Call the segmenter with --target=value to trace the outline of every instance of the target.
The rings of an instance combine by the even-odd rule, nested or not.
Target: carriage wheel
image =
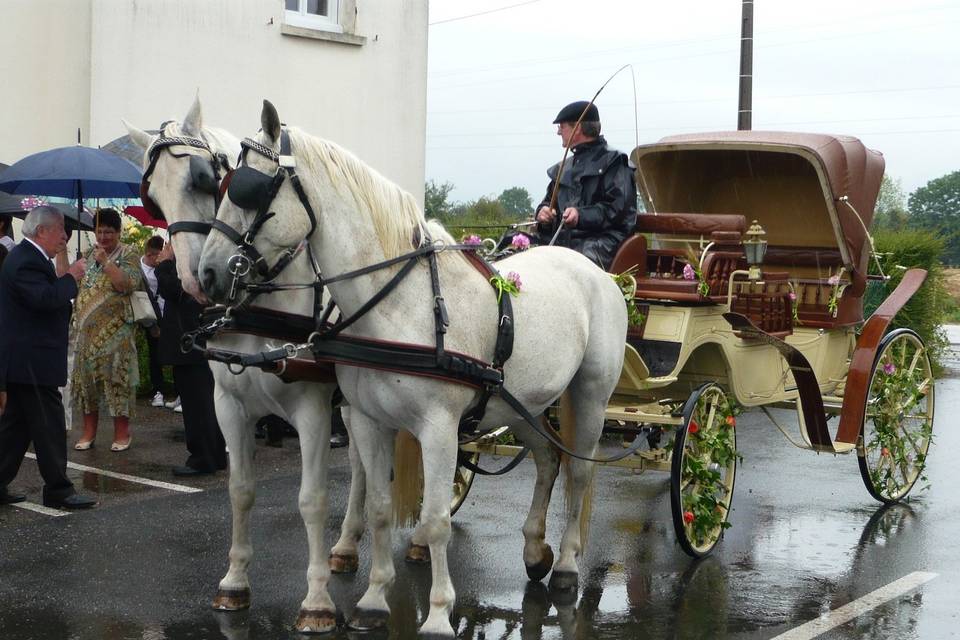
[[[857,450],[860,472],[867,489],[874,498],[886,504],[897,502],[908,494],[918,479],[923,478],[928,450],[931,442],[934,413],[934,385],[931,365],[927,350],[920,337],[911,329],[899,329],[892,332],[881,341],[871,377],[866,403],[866,411]]]
[[[732,407],[722,390],[714,383],[707,383],[695,391],[683,407],[683,424],[677,428],[673,446],[671,474],[671,508],[676,535],[683,550],[691,556],[698,558],[708,554],[721,538],[724,530],[731,525],[727,522],[733,493],[737,459],[735,425]]]

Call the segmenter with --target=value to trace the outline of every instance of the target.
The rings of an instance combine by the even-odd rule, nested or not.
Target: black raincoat
[[[609,267],[619,246],[634,230],[636,214],[636,191],[633,169],[625,153],[608,148],[605,138],[601,137],[574,147],[566,161],[557,197],[558,222],[567,207],[576,207],[580,213],[577,224],[573,229],[563,228],[554,245],[568,247],[583,254],[604,269]],[[537,235],[541,244],[548,244],[557,228],[556,220],[552,225],[537,224]],[[559,168],[559,162],[547,171],[551,180],[544,200],[536,207],[549,206]]]

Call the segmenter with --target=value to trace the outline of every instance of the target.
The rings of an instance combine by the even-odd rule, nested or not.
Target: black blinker
[[[235,169],[226,192],[232,202],[243,209],[257,211],[268,206],[272,198],[269,192],[273,177],[246,166]]]
[[[211,162],[207,159],[194,155],[190,157],[190,171],[193,187],[198,191],[216,196],[217,195],[219,186]]]

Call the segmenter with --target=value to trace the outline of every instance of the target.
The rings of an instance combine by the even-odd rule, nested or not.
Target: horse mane
[[[231,133],[221,128],[203,126],[202,131],[202,136],[210,146],[214,153],[224,153],[232,165],[236,163],[237,156],[240,150],[240,140]],[[187,134],[182,131],[182,124],[178,121],[172,121],[167,124],[166,131],[167,135],[172,137],[183,136],[195,137],[191,134]]]
[[[359,159],[349,151],[330,141],[313,136],[296,128],[289,128],[291,146],[306,152],[296,154],[298,162],[311,171],[324,171],[336,189],[354,200],[369,213],[374,230],[386,258],[395,257],[409,251],[414,237],[428,237],[449,244],[455,244],[454,239],[437,220],[426,221],[422,211],[412,195]],[[443,252],[442,256],[459,252]]]

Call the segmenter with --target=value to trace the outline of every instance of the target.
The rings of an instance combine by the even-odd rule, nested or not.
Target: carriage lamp
[[[760,266],[762,263],[766,252],[768,243],[764,236],[767,234],[757,220],[753,220],[751,225],[745,233],[747,239],[743,241],[743,246],[747,262],[749,266],[749,280],[759,280],[761,276]]]

